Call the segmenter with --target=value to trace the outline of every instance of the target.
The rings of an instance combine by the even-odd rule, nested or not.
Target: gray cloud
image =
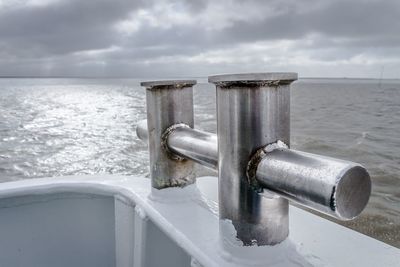
[[[379,1],[370,0],[336,1],[321,0],[239,1],[229,0],[219,1],[203,0],[199,1],[181,0],[170,1],[96,0],[59,0],[42,2],[37,4],[0,5],[0,75],[59,76],[129,76],[138,77],[207,75],[211,72],[274,71],[291,70],[307,76],[373,76],[385,65],[390,66],[387,76],[397,77],[400,69],[400,38],[397,32],[400,27],[400,4],[397,0]],[[11,3],[17,0],[7,0]]]
[[[400,14],[400,1],[328,1],[318,9],[312,8],[305,12],[299,12],[295,9],[289,9],[276,15],[268,16],[263,20],[255,23],[252,21],[235,21],[233,25],[224,30],[231,40],[252,41],[256,41],[268,39],[298,39],[314,33],[324,35],[330,39],[345,38],[349,38],[359,43],[360,40],[365,40],[379,42],[387,42],[386,45],[393,45],[393,36],[398,42],[398,29],[400,29],[400,21],[398,18]],[[370,44],[364,43],[364,47]]]
[[[112,0],[114,1],[102,0],[85,1],[75,0],[66,0],[43,6],[21,6],[0,12],[0,30],[1,42],[15,49],[15,53],[26,54],[26,50],[33,53],[33,57],[38,53],[43,55],[50,54],[65,54],[76,51],[106,48],[118,40],[119,36],[113,29],[113,24],[129,15],[129,13],[143,5],[140,1]]]

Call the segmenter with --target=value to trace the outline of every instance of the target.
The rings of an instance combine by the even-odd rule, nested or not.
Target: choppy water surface
[[[145,95],[137,80],[33,79],[0,79],[0,182],[40,177],[80,174],[108,173],[129,175],[141,173],[147,176],[147,147],[136,138],[134,130],[137,121],[145,118]],[[351,80],[347,79],[307,79],[293,83],[291,112],[292,116],[292,148],[360,162],[370,171],[373,181],[373,193],[368,207],[358,219],[345,225],[399,247],[400,247],[400,81]],[[205,130],[216,132],[215,112],[215,88],[207,83],[201,83],[195,87],[195,100],[196,126]],[[200,168],[199,172],[203,174],[207,172]]]

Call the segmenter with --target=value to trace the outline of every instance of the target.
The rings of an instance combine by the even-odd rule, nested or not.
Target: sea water
[[[135,126],[138,121],[146,118],[145,105],[145,90],[139,86],[140,80],[128,79],[0,79],[0,182],[43,177],[104,173],[128,175],[137,173],[148,177],[148,158],[147,147],[135,136]],[[393,245],[400,247],[400,80],[322,79],[301,79],[292,85],[291,96],[291,147],[300,150],[354,161],[363,164],[371,174],[373,185],[372,195],[366,210],[355,221],[344,223],[349,227]],[[215,87],[201,78],[194,89],[195,117],[195,127],[212,132],[216,132],[216,118]],[[210,174],[205,168],[197,167],[199,175]]]

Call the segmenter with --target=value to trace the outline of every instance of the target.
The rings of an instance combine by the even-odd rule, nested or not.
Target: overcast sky
[[[179,0],[175,1],[155,0],[0,0],[0,76],[111,76],[146,77],[172,77],[205,76],[212,74],[225,73],[280,71],[293,71],[304,77],[362,77],[379,78],[383,72],[383,78],[400,78],[400,0],[394,0],[233,0]]]

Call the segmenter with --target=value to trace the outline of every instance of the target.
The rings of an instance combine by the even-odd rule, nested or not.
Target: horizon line
[[[145,77],[119,76],[32,76],[26,75],[28,76],[22,75],[7,75],[1,76],[0,74],[0,79],[148,79]],[[325,77],[299,76],[298,79],[342,79],[365,80],[400,80],[400,78],[388,78],[356,77],[345,77],[347,76],[339,77]],[[166,77],[157,77],[155,78],[168,79],[175,79],[198,78],[208,78],[208,76],[170,76]]]

